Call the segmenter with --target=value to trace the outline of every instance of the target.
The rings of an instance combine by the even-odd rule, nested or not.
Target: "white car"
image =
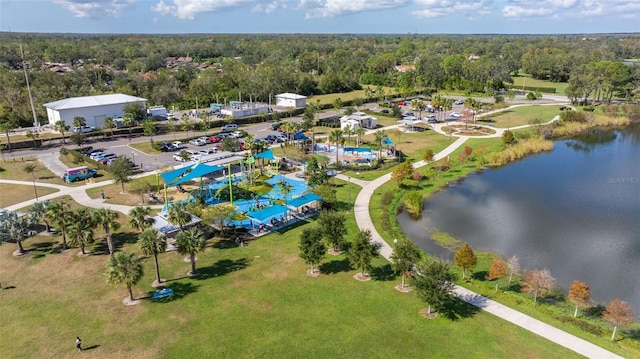
[[[191,144],[197,146],[203,146],[207,143],[205,141],[199,138],[197,139],[193,139],[188,142]]]
[[[197,139],[205,142],[205,144],[210,144],[212,143],[210,137],[201,137]]]
[[[74,127],[73,130],[74,133],[86,133],[91,132],[95,130],[95,127],[89,126],[83,126],[81,127]]]
[[[174,147],[176,149],[182,149],[187,147],[182,143],[183,142],[178,141],[175,141],[171,143]]]
[[[230,134],[230,137],[236,138],[240,138],[244,137],[244,134],[240,131],[235,131]]]
[[[453,112],[449,115],[452,117],[457,118],[461,118],[462,116],[462,114],[458,112]]]

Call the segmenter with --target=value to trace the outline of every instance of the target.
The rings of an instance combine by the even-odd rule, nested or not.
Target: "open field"
[[[565,95],[565,90],[568,86],[568,83],[560,83],[542,80],[535,79],[531,78],[529,74],[519,74],[522,76],[516,76],[511,78],[515,81],[510,87],[517,89],[518,88],[522,88],[523,85],[527,87],[552,87],[557,89],[555,94],[560,95]]]
[[[153,302],[145,298],[140,305],[128,307],[121,304],[127,289],[108,287],[102,273],[107,257],[98,246],[93,247],[98,253],[84,257],[77,256],[78,249],[55,253],[60,237],[40,236],[25,241],[25,247],[34,250],[21,259],[10,256],[16,245],[9,243],[0,248],[2,283],[7,289],[1,292],[0,310],[6,323],[21,324],[0,326],[0,334],[5,340],[2,348],[3,356],[14,358],[47,357],[74,357],[78,355],[73,346],[74,337],[79,335],[92,358],[133,357],[137,358],[214,357],[236,358],[265,357],[297,358],[302,357],[388,357],[421,358],[427,357],[512,358],[574,358],[578,355],[461,302],[456,305],[457,320],[446,319],[443,313],[436,319],[428,320],[417,313],[426,305],[418,300],[416,293],[402,294],[392,288],[400,279],[390,271],[389,263],[380,258],[374,261],[373,281],[361,282],[355,280],[344,256],[328,256],[320,267],[323,273],[318,279],[305,275],[307,267],[297,255],[297,242],[302,226],[280,234],[272,234],[240,247],[231,241],[220,239],[210,240],[206,251],[198,255],[199,278],[189,279],[185,275],[189,268],[180,255],[172,252],[160,255],[160,271],[176,294],[167,300]],[[133,290],[136,297],[145,297],[152,289],[149,285],[154,279],[152,258],[145,258],[145,276]],[[117,237],[124,249],[138,253],[135,236],[125,225]],[[355,234],[354,217],[349,217],[349,239]],[[347,185],[339,187],[339,198],[343,198]]]
[[[321,104],[333,104],[336,98],[339,98],[343,101],[348,101],[358,99],[366,100],[365,89],[369,87],[375,90],[379,87],[371,85],[362,85],[363,90],[357,90],[345,93],[335,93],[323,95],[315,95],[308,98],[307,103],[314,103],[319,99]],[[392,94],[396,92],[395,88],[387,87],[382,87],[386,94]]]
[[[507,128],[536,123],[542,123],[547,122],[560,113],[560,106],[537,106],[526,106],[516,107],[483,117],[477,118],[477,122],[481,124],[490,124],[500,128]]]
[[[35,198],[35,193],[32,185],[20,185],[4,184],[0,183],[0,208],[9,206],[33,199]],[[59,191],[54,188],[37,186],[37,193],[39,197]]]

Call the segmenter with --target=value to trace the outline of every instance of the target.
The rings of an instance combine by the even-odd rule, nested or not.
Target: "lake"
[[[454,254],[439,246],[429,238],[429,231],[436,230],[449,233],[477,250],[497,252],[504,258],[517,254],[524,269],[547,268],[565,290],[575,278],[590,285],[593,299],[604,304],[615,298],[625,300],[633,306],[637,317],[640,313],[640,125],[621,131],[607,131],[595,130],[584,136],[569,140],[556,141],[553,151],[529,157],[504,167],[480,171],[450,185],[447,189],[432,196],[425,202],[422,218],[415,220],[402,212],[397,218],[404,232],[425,252],[451,260]]]

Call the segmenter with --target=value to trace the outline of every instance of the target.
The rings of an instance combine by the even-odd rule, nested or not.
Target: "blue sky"
[[[589,33],[640,32],[640,0],[270,0],[262,1],[240,0],[0,0],[0,31],[75,33],[396,33],[400,34],[413,33],[423,34],[446,33],[481,34],[491,33],[510,34]]]

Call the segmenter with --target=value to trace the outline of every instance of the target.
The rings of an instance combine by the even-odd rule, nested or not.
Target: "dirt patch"
[[[364,273],[358,272],[352,277],[355,279],[362,282],[369,281],[372,279],[370,275],[368,273]]]
[[[308,276],[316,278],[316,277],[320,276],[321,272],[315,268],[312,272],[311,269],[308,269],[306,272],[306,273]]]
[[[419,314],[428,319],[434,319],[438,317],[438,313],[433,311],[430,313],[428,312],[428,308],[424,308],[419,311]]]
[[[413,287],[406,285],[404,287],[400,284],[393,287],[398,291],[404,293],[408,293],[412,291],[413,291]]]

